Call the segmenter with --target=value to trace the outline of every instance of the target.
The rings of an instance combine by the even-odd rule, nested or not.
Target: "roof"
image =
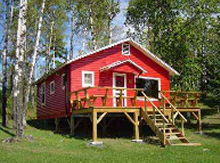
[[[97,53],[115,46],[120,44],[125,43],[125,42],[130,44],[136,48],[144,54],[155,62],[168,71],[170,75],[175,76],[173,75],[178,75],[180,74],[169,65],[156,56],[148,50],[138,43],[132,39],[130,38],[128,38],[109,45],[103,47],[91,52],[78,56],[72,59],[65,63],[61,66],[55,69],[51,72],[50,72],[39,79],[37,79],[35,83],[37,83],[45,79],[49,76],[51,75],[62,68],[71,63],[84,58],[92,55]]]
[[[142,71],[143,73],[147,73],[147,71],[137,64],[131,60],[125,60],[121,61],[118,61],[108,65],[100,69],[101,72],[105,71],[118,66],[125,63],[130,63],[131,64]]]

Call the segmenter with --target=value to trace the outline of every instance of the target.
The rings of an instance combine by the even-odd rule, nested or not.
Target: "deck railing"
[[[197,106],[200,96],[204,93],[200,92],[195,92],[179,91],[162,91],[162,92],[164,95],[168,93],[170,96],[170,98],[169,99],[172,104],[179,107],[191,107],[193,108]]]
[[[118,88],[110,87],[85,87],[87,88],[83,88],[76,91],[74,91],[69,94],[70,98],[71,105],[75,108],[78,109],[86,106],[88,107],[92,107],[96,106],[97,99],[101,99],[101,103],[102,107],[111,107],[106,105],[109,103],[107,103],[109,99],[111,99],[115,98],[115,105],[121,107],[125,106],[124,102],[123,102],[126,98],[126,100],[130,100],[130,105],[134,107],[137,106],[137,96],[139,91],[143,91],[143,89],[135,88],[128,88],[116,87]],[[118,93],[113,94],[114,89]],[[111,102],[111,106],[112,108],[113,99]],[[125,95],[125,90],[126,92],[126,94],[130,94],[129,95]]]
[[[168,104],[171,110],[171,120],[173,125],[175,125],[175,123],[177,116],[179,116],[181,120],[181,129],[182,135],[185,135],[184,124],[186,121],[187,123],[187,120],[181,113],[168,99],[164,94],[160,92],[160,95],[163,102],[163,110],[167,109],[166,108],[166,104]]]

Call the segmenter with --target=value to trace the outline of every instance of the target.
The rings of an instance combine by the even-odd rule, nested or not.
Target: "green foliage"
[[[210,57],[208,63],[209,68],[208,75],[209,77],[207,83],[207,93],[206,102],[211,106],[215,107],[220,108],[220,99],[219,101],[220,95],[220,53],[219,53]]]
[[[93,45],[92,40],[93,39],[94,39],[97,45],[95,46],[99,47],[106,46],[104,45],[108,44],[108,39],[109,31],[108,27],[112,22],[115,17],[119,12],[119,5],[120,5],[119,1],[111,0],[102,0],[104,1],[96,0],[76,0],[75,3],[76,14],[77,20],[76,24],[78,29],[78,31],[82,31],[86,29],[90,32],[90,35],[88,43],[88,47],[89,49],[93,49],[95,45]],[[93,20],[92,25],[90,19],[92,19]]]
[[[130,0],[126,17],[126,24],[136,30],[134,32],[129,31],[129,35],[146,46],[150,50],[169,64],[181,74],[178,76],[171,78],[171,85],[173,89],[184,90],[208,91],[207,88],[206,83],[209,77],[207,71],[212,71],[212,66],[214,65],[209,66],[207,61],[210,55],[212,56],[219,51],[219,44],[215,41],[219,32],[219,21],[218,16],[220,13],[220,4],[218,0],[208,1],[203,0],[193,1],[189,1],[181,0],[177,1],[161,0],[153,1],[155,0]]]
[[[29,121],[24,135],[33,135],[33,141],[28,141],[24,140],[20,142],[12,143],[0,143],[0,160],[7,162],[67,162],[96,162],[94,163],[103,162],[165,162],[169,163],[176,162],[219,162],[220,144],[219,134],[220,132],[220,119],[214,114],[207,117],[205,116],[203,120],[203,129],[204,135],[196,134],[195,131],[197,127],[194,120],[190,126],[191,129],[186,129],[186,136],[190,142],[199,143],[203,145],[194,147],[190,146],[178,147],[171,147],[161,148],[156,139],[150,139],[151,141],[144,143],[132,143],[131,141],[132,137],[124,138],[100,138],[99,140],[104,142],[103,147],[91,147],[87,146],[88,141],[90,141],[88,137],[82,137],[78,136],[78,131],[76,130],[77,137],[70,138],[68,135],[53,133],[54,128],[43,128],[43,124],[38,121]],[[2,140],[11,136],[15,132],[10,128],[0,128],[0,139]],[[214,112],[211,110],[204,110],[204,112],[210,113]],[[149,135],[140,135],[144,138]],[[114,135],[114,133],[110,133],[109,135]]]

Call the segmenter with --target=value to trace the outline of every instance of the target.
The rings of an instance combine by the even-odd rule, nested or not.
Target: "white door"
[[[126,74],[122,73],[113,73],[113,88],[123,88],[127,88],[126,78]],[[118,89],[113,89],[113,96],[115,97],[119,97],[120,93],[120,90],[119,89],[117,90]],[[127,99],[125,98],[122,103],[122,106],[127,106]],[[113,106],[115,107],[117,106],[116,99],[117,98],[113,98]],[[127,91],[125,90],[123,90],[122,94],[124,95],[122,96],[127,96]]]

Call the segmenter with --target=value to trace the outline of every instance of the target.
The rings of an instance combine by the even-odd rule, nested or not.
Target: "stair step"
[[[166,123],[165,122],[165,126],[173,126],[173,124],[171,123]],[[157,123],[154,125],[159,126],[163,126],[164,124],[162,123]]]
[[[162,119],[156,119],[156,121],[165,121]]]
[[[159,114],[155,114],[155,117],[161,117],[161,115]],[[146,114],[151,117],[152,116],[153,118],[153,114]]]
[[[180,132],[174,132],[170,133],[165,133],[166,136],[178,135],[182,133]]]
[[[186,137],[170,137],[172,138],[167,138],[167,140],[177,140],[186,139]]]
[[[168,127],[170,128],[165,128],[165,130],[173,130],[178,128],[175,127]],[[159,127],[159,130],[163,130],[163,127]]]
[[[172,146],[201,146],[201,143],[178,143],[176,144],[169,144]]]

